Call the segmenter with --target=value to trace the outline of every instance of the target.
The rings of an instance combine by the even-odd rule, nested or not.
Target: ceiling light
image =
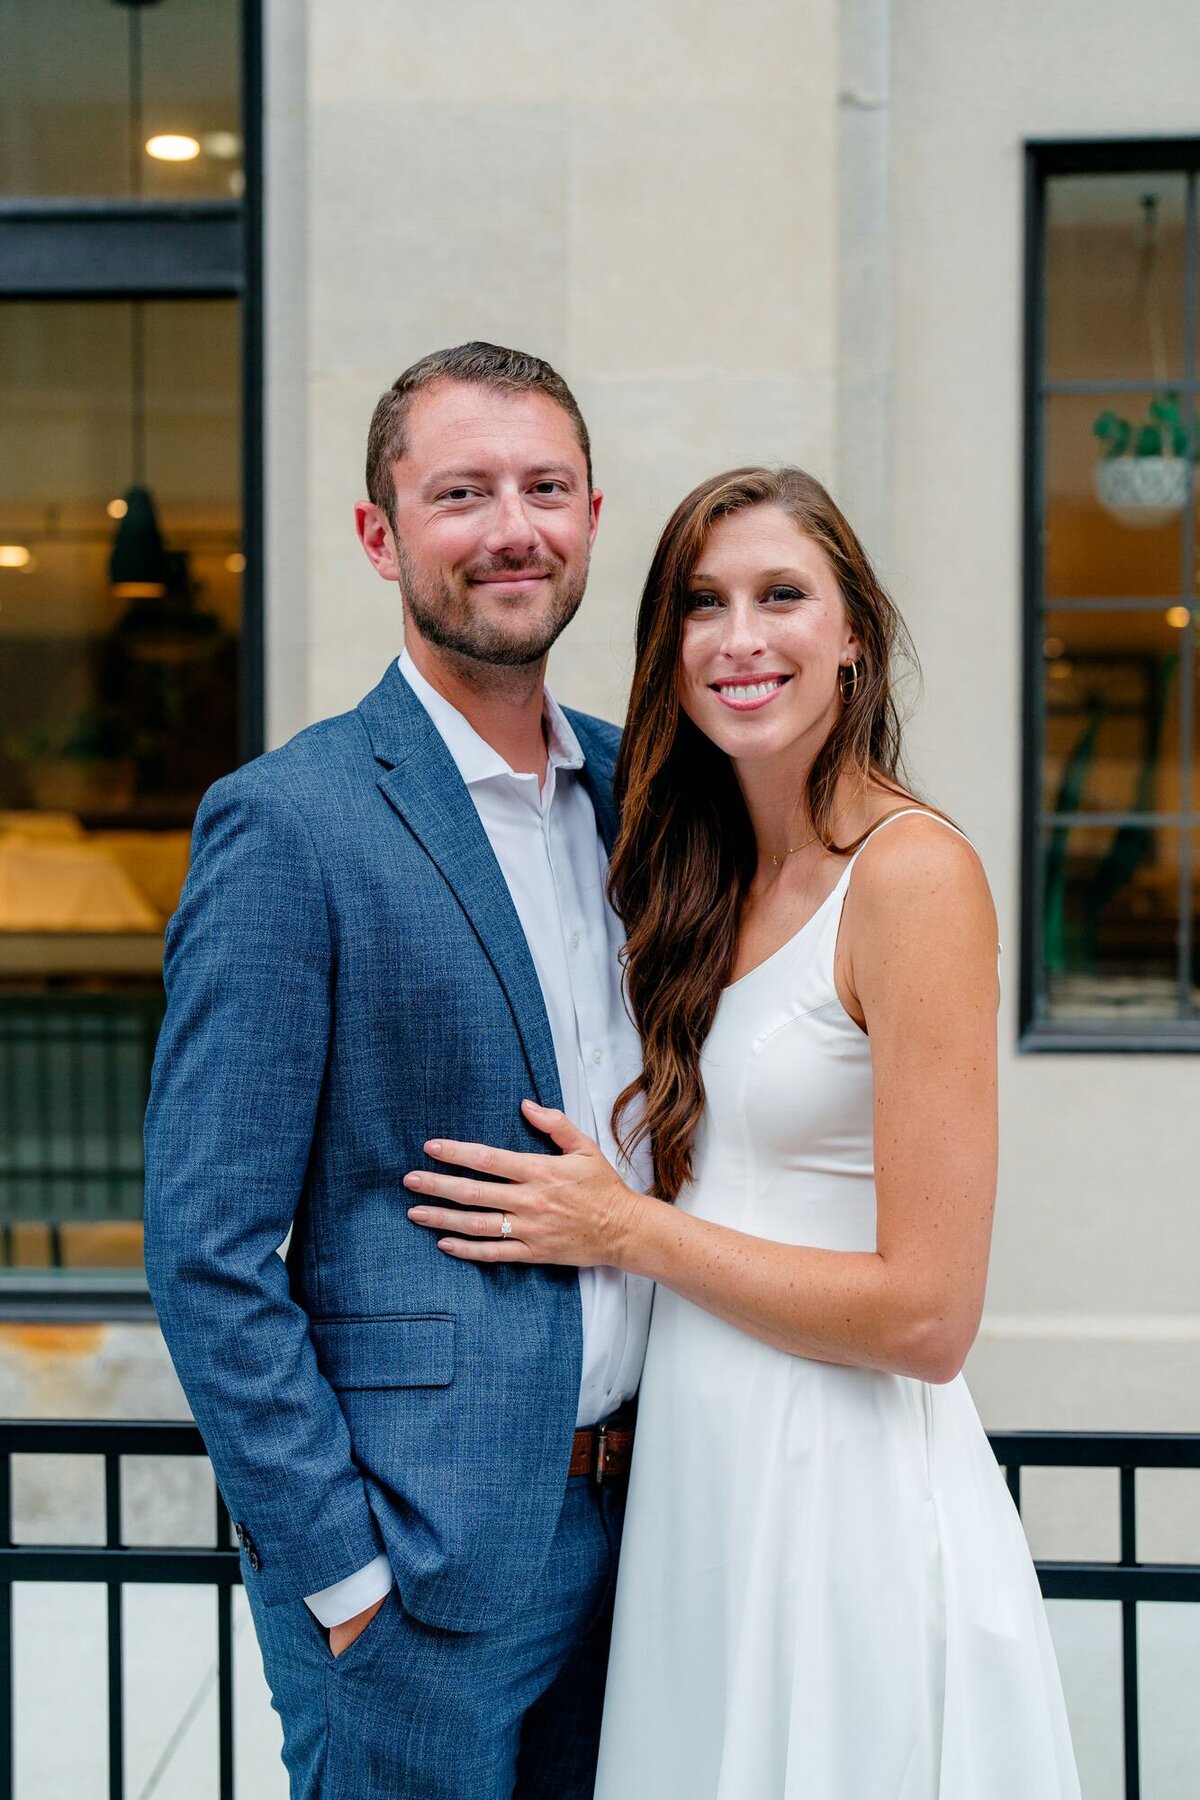
[[[157,134],[148,140],[145,147],[148,154],[157,159],[170,162],[183,162],[195,159],[200,153],[200,145],[197,139],[188,135],[178,134]]]
[[[0,546],[0,568],[20,570],[25,568],[32,561],[32,552],[24,545],[7,544]]]
[[[144,486],[134,485],[125,496],[127,510],[115,534],[109,568],[111,588],[116,597],[130,599],[153,599],[164,595],[166,583],[166,555],[151,494]]]
[[[239,574],[245,571],[246,564],[246,558],[241,552],[231,554],[226,557],[224,566],[229,573]]]
[[[115,520],[124,518],[128,510],[128,502],[123,498],[114,498],[108,502],[105,509],[108,516]]]
[[[1177,629],[1185,629],[1190,622],[1191,616],[1189,608],[1183,605],[1176,605],[1169,608],[1164,615],[1166,624]]]

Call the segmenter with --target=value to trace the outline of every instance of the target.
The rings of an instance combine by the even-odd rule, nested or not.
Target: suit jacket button
[[[247,1551],[247,1558],[252,1570],[257,1573],[261,1567],[261,1561],[256,1551],[252,1548]]]

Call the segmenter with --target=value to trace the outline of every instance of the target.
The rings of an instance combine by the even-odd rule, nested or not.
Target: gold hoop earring
[[[841,696],[844,704],[848,705],[852,703],[855,697],[859,683],[859,665],[857,661],[847,665],[842,665],[840,680]],[[852,678],[848,683],[846,678],[848,674]]]

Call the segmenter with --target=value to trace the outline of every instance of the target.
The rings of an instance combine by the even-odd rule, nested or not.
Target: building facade
[[[617,719],[624,709],[636,602],[658,529],[695,480],[741,462],[799,462],[827,482],[858,529],[913,632],[924,675],[908,738],[915,783],[966,828],[985,858],[1002,923],[1002,1169],[988,1307],[967,1376],[988,1426],[1196,1429],[1200,1373],[1197,1075],[1200,1046],[1200,803],[1195,584],[1200,13],[1184,0],[1138,15],[1110,0],[1011,0],[1002,8],[928,0],[748,0],[734,10],[692,0],[427,8],[396,0],[227,0],[101,6],[50,0],[72,54],[49,77],[28,0],[2,0],[21,98],[0,144],[0,433],[0,1004],[8,1112],[0,1149],[0,1412],[171,1416],[183,1405],[142,1293],[138,1231],[139,1044],[152,1043],[162,925],[184,867],[187,823],[201,787],[244,755],[357,702],[402,644],[396,593],[373,577],[353,537],[368,422],[378,392],[423,351],[475,337],[536,349],[564,372],[589,419],[604,508],[586,604],[551,659],[558,697]],[[117,539],[138,489],[153,495],[166,564],[149,573],[158,594],[119,594]],[[143,233],[133,252],[61,240],[69,200],[82,200]],[[1039,1514],[1046,1554],[1089,1527],[1087,1499],[1060,1483]],[[111,169],[56,149],[65,93],[72,128],[114,148]],[[1157,1541],[1190,1557],[1181,1504],[1164,1493]],[[180,164],[140,157],[153,133],[197,143]],[[75,13],[108,12],[105,43],[89,52]],[[123,267],[88,286],[88,257]]]

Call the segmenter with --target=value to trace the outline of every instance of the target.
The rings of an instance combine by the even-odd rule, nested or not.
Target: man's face
[[[407,453],[393,464],[395,504],[390,528],[376,507],[359,507],[359,534],[379,573],[400,583],[408,623],[427,643],[470,663],[509,667],[539,663],[577,609],[583,595],[602,495],[588,492],[585,458],[569,417],[550,397],[535,391],[504,392],[447,380],[417,394],[407,418]]]

